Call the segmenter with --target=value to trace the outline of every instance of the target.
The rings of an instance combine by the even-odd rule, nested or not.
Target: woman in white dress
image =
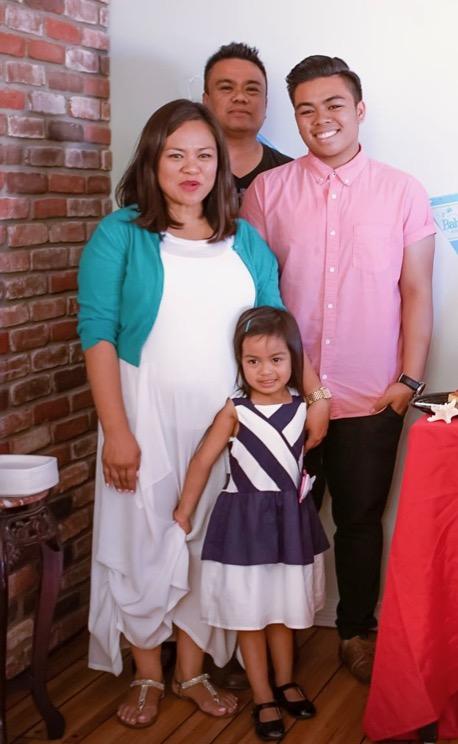
[[[233,390],[236,372],[230,343],[237,318],[244,309],[259,305],[281,306],[276,259],[253,227],[235,218],[236,203],[229,164],[221,132],[212,115],[202,105],[181,99],[162,106],[147,122],[132,161],[118,187],[117,196],[120,209],[102,220],[83,253],[79,278],[79,326],[89,378],[100,423],[95,505],[90,619],[90,667],[121,673],[120,636],[124,635],[131,647],[137,671],[127,698],[117,712],[122,723],[137,728],[154,722],[164,689],[159,645],[174,633],[177,643],[177,662],[173,690],[178,695],[192,698],[201,710],[215,716],[232,715],[238,702],[232,695],[216,690],[202,670],[204,652],[208,652],[220,667],[228,661],[234,644],[229,631],[208,626],[200,617],[200,552],[210,512],[225,479],[225,461],[217,462],[196,513],[192,531],[188,536],[172,518],[190,458],[216,413]]]

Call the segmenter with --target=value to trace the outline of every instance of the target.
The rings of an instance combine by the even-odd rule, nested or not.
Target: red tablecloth
[[[381,612],[373,676],[364,721],[365,731],[372,740],[417,738],[414,732],[420,727],[438,719],[440,738],[458,738],[458,416],[449,425],[442,421],[431,423],[425,415],[411,426],[396,524],[388,565],[387,577]]]

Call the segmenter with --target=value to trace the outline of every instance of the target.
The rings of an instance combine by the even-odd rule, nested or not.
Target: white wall
[[[179,97],[201,98],[202,72],[206,59],[222,44],[235,40],[257,46],[269,73],[269,109],[263,133],[282,151],[297,157],[305,152],[295,125],[284,82],[285,75],[303,57],[317,53],[341,56],[361,75],[368,112],[360,137],[370,155],[412,173],[422,181],[431,196],[458,192],[458,121],[457,68],[458,0],[327,0],[326,4],[306,0],[111,0],[112,80],[112,120],[114,160],[113,183],[117,183],[129,159],[137,137],[150,114],[164,102]],[[442,236],[438,237],[435,270],[435,327],[427,375],[430,390],[448,390],[458,387],[458,256]],[[387,537],[392,533],[405,441],[404,432],[386,521]],[[322,623],[333,622],[336,594],[331,563],[329,559],[329,601],[321,616]],[[408,417],[408,424],[416,417],[413,411]]]

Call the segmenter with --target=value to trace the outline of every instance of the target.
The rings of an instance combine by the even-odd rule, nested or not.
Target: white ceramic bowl
[[[58,483],[59,479],[57,463],[57,458],[48,456],[30,455],[0,455],[0,497],[28,496],[47,490]]]

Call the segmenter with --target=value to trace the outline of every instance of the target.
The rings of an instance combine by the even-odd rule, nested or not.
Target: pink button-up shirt
[[[333,394],[331,417],[336,418],[370,415],[375,401],[398,376],[401,370],[401,298],[399,284],[404,248],[436,232],[426,191],[412,176],[370,159],[361,151],[350,162],[334,170],[311,154],[258,176],[246,192],[240,214],[259,230],[279,259],[281,270],[281,292],[286,305],[298,321],[304,345],[314,367]]]

